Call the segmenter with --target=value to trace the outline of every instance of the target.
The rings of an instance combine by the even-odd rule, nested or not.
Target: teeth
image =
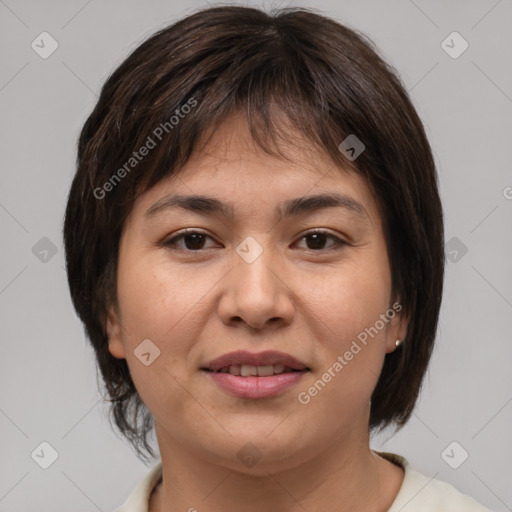
[[[228,368],[227,369],[228,372],[233,375],[240,375],[240,365],[233,365]]]
[[[269,376],[274,374],[274,369],[273,365],[269,365],[267,366],[258,366],[257,369],[256,367],[258,376]]]
[[[247,377],[248,376],[256,376],[257,374],[257,368],[256,366],[246,365],[242,365],[240,370],[241,376]]]
[[[291,372],[292,369],[283,365],[278,364],[274,365],[259,366],[249,365],[232,365],[218,370],[219,373],[228,373],[232,375],[245,377],[252,376],[268,376],[280,374],[284,372]]]

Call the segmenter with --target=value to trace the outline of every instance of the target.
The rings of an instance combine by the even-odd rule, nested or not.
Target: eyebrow
[[[363,205],[351,197],[337,193],[322,193],[318,194],[286,200],[276,207],[276,216],[280,219],[317,211],[321,209],[333,207],[342,208],[362,219],[369,220],[369,217]],[[217,198],[203,195],[186,195],[172,194],[162,198],[149,208],[145,214],[146,219],[153,217],[158,213],[168,209],[178,208],[200,214],[207,215],[219,214],[232,221],[235,217],[233,204],[223,202]]]

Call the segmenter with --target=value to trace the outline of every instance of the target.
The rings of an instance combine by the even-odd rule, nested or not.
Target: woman
[[[420,474],[401,456],[370,450],[369,433],[391,425],[402,427],[412,414],[433,347],[442,293],[444,265],[443,221],[435,167],[424,129],[395,71],[379,57],[369,39],[328,18],[303,9],[282,10],[271,16],[259,10],[235,6],[204,9],[156,33],[136,49],[106,81],[96,107],[84,125],[78,144],[78,168],[70,191],[64,229],[68,277],[73,302],[94,347],[110,399],[115,423],[141,456],[154,454],[146,439],[154,424],[161,460],[136,487],[119,511],[342,511],[483,511],[487,509],[450,485]]]

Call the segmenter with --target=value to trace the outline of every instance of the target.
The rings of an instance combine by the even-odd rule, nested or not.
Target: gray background
[[[55,2],[0,0],[0,89],[1,127],[0,218],[2,253],[0,272],[1,355],[0,362],[0,511],[110,511],[122,503],[149,468],[137,459],[125,441],[112,432],[98,391],[94,359],[69,299],[64,265],[61,229],[66,197],[74,171],[76,140],[81,126],[95,104],[102,84],[119,63],[151,33],[206,3],[174,1],[61,1]],[[403,454],[421,472],[451,483],[495,511],[512,510],[512,375],[510,371],[512,318],[511,226],[512,210],[512,92],[512,0],[451,1],[397,0],[389,1],[322,1],[292,5],[313,6],[372,37],[385,58],[398,69],[424,122],[435,153],[446,218],[446,238],[450,255],[437,345],[416,411],[407,426],[393,438],[389,432],[372,441],[373,448]],[[49,58],[43,59],[30,46],[43,30],[49,32],[60,46]],[[58,459],[47,469],[40,468],[30,455],[45,440],[58,452]],[[467,50],[456,59],[447,54],[440,43],[455,30],[470,44]],[[275,1],[248,4],[267,8],[289,5]],[[444,461],[460,464],[465,449],[470,457],[455,470]],[[43,252],[49,248],[47,237],[55,246],[56,254]],[[461,48],[460,41],[453,41],[454,50]]]

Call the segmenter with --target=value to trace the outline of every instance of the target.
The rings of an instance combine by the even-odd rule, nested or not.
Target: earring
[[[401,343],[401,340],[397,339],[395,343],[396,345],[397,348]]]

